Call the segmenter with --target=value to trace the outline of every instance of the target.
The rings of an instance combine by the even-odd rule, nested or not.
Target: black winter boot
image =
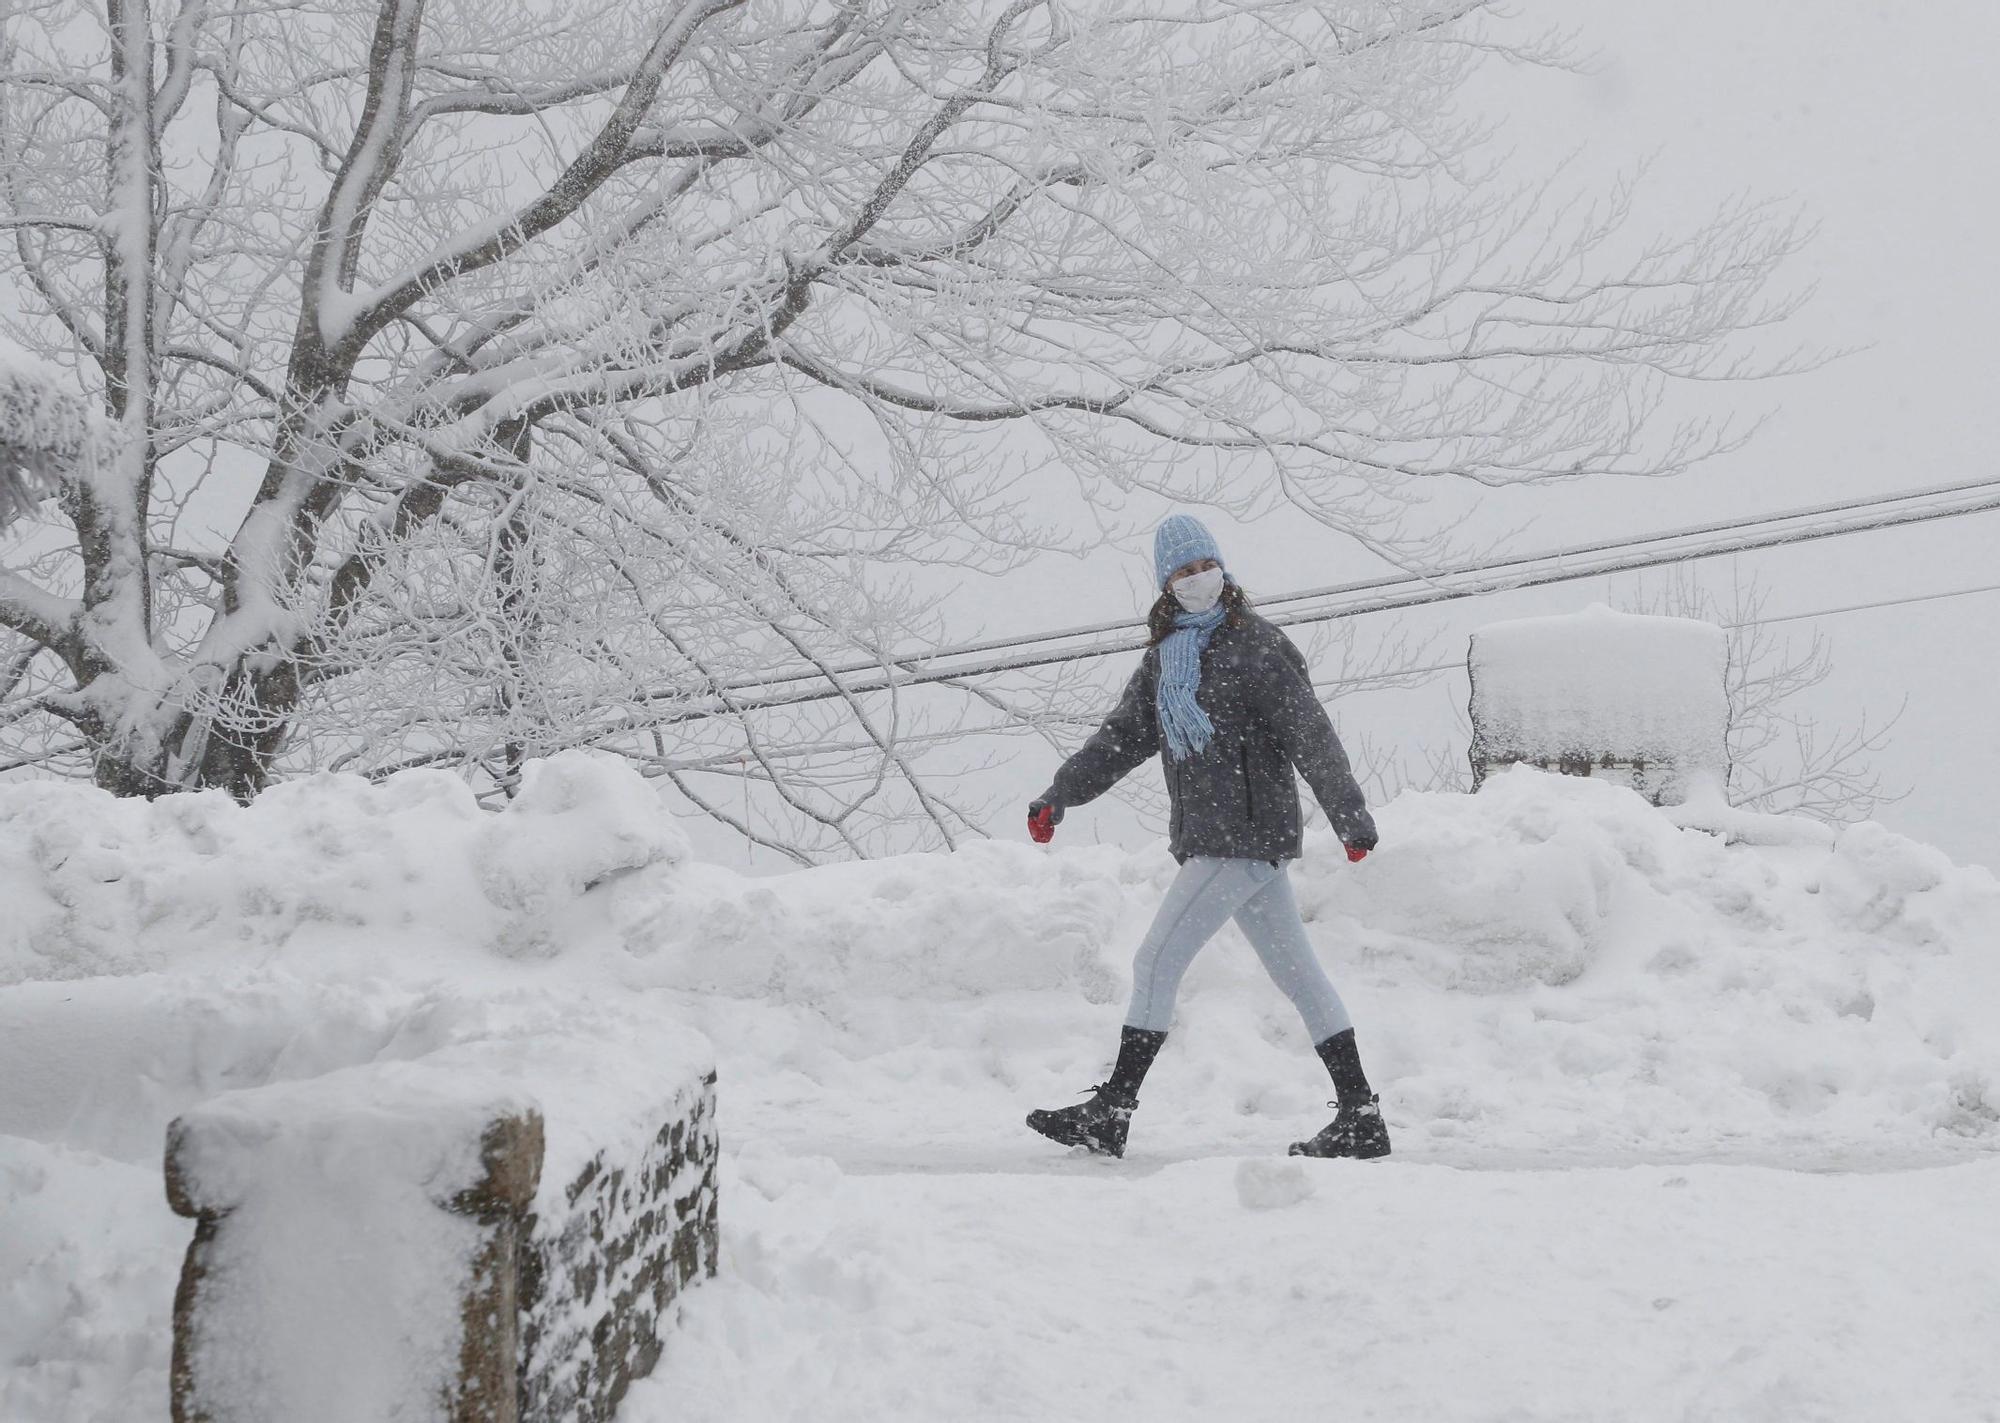
[[[1379,1108],[1378,1097],[1371,1095],[1363,1101],[1339,1103],[1335,1120],[1309,1140],[1290,1144],[1289,1155],[1325,1158],[1374,1159],[1390,1154],[1390,1141]]]
[[[1093,1153],[1122,1158],[1127,1138],[1130,1119],[1137,1100],[1114,1096],[1109,1083],[1096,1087],[1089,1101],[1061,1109],[1039,1109],[1029,1113],[1025,1121],[1033,1130],[1065,1146],[1084,1146]]]
[[[1167,1036],[1164,1032],[1127,1027],[1122,1030],[1119,1055],[1110,1080],[1092,1089],[1091,1100],[1062,1109],[1039,1109],[1030,1113],[1026,1120],[1031,1129],[1066,1146],[1084,1146],[1094,1153],[1122,1157],[1140,1085]]]
[[[1329,1072],[1337,1093],[1337,1118],[1308,1141],[1293,1143],[1288,1150],[1290,1155],[1329,1158],[1373,1159],[1390,1154],[1389,1136],[1380,1114],[1378,1097],[1372,1092],[1360,1063],[1354,1032],[1351,1027],[1316,1044],[1314,1048]]]

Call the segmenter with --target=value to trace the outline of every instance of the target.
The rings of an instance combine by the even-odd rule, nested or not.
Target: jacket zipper
[[[1245,785],[1246,819],[1254,824],[1255,818],[1254,796],[1252,790],[1251,773],[1247,742],[1239,749],[1240,763]]]

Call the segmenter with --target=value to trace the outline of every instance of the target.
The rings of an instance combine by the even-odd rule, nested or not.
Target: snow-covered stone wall
[[[1725,683],[1728,641],[1722,629],[1700,620],[1620,613],[1599,604],[1581,613],[1494,623],[1473,633],[1468,656],[1475,775],[1482,781],[1489,770],[1520,761],[1579,773],[1588,768],[1611,773],[1656,802],[1682,801],[1696,781],[1726,777],[1729,711]]]
[[[649,1139],[600,1149],[566,1185],[537,1197],[526,1219],[520,1291],[521,1329],[519,1416],[526,1423],[601,1423],[612,1418],[631,1383],[649,1374],[660,1357],[671,1310],[684,1288],[717,1273],[719,1261],[715,1074],[685,1082],[659,1130]]]
[[[177,1118],[167,1132],[167,1197],[176,1212],[197,1222],[175,1301],[172,1389],[174,1423],[224,1423],[281,1418],[306,1423],[369,1423],[389,1417],[445,1423],[592,1423],[612,1417],[625,1390],[658,1361],[662,1318],[682,1291],[718,1268],[714,1074],[687,1052],[652,1043],[645,1078],[658,1104],[639,1119],[658,1126],[606,1142],[576,1126],[596,1114],[582,1098],[606,1075],[631,1069],[631,1044],[551,1040],[523,1049],[502,1039],[222,1095]]]
[[[175,1212],[197,1222],[176,1297],[172,1401],[174,1423],[245,1423],[278,1418],[329,1423],[398,1417],[433,1423],[512,1418],[518,1368],[518,1266],[521,1217],[541,1181],[543,1121],[531,1100],[494,1080],[478,1052],[461,1050],[418,1060],[353,1068],[315,1078],[225,1094],[176,1119],[167,1135],[166,1192]]]
[[[86,1152],[106,1180],[150,1173],[155,1202],[165,1139],[169,1201],[189,1222],[167,1369],[167,1317],[142,1351],[163,1374],[152,1400],[86,1398],[81,1416],[162,1417],[171,1385],[175,1420],[602,1419],[659,1357],[659,1324],[682,1290],[718,1266],[714,1051],[667,1003],[596,991],[543,972],[589,890],[639,869],[680,863],[686,843],[641,781],[609,763],[574,755],[538,765],[509,809],[488,814],[451,778],[418,776],[380,787],[338,776],[282,788],[247,808],[215,796],[123,802],[81,785],[0,786],[0,1211],[36,1199],[64,1153]],[[63,1312],[96,1296],[64,1288],[40,1228],[27,1230],[16,1300],[41,1320],[18,1340],[25,1357],[43,1354]],[[40,1383],[12,1392],[0,1367],[0,1417],[48,1415]],[[9,1329],[0,1326],[0,1364],[11,1358]]]

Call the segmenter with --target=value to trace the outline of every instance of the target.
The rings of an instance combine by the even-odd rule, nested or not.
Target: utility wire
[[[1783,531],[1810,520],[1863,511],[1909,512],[1926,502],[1967,494],[1969,501],[1953,500],[1932,518],[1999,507],[1981,496],[2000,495],[2000,477],[1985,477],[1885,495],[1862,496],[1746,518],[1713,521],[1659,533],[1601,540],[1426,573],[1399,573],[1259,598],[1259,612],[1276,623],[1320,621],[1320,616],[1290,617],[1282,612],[1302,603],[1398,589],[1443,588],[1476,573],[1499,574],[1508,569],[1532,570],[1538,565],[1669,544],[1748,529],[1767,529],[1774,537],[1749,547],[1764,547],[1921,520],[1914,517],[1882,519],[1867,514],[1850,524],[1818,531],[1808,523],[1797,538],[1778,537]],[[832,677],[921,671],[945,659],[996,651],[1043,649],[1085,638],[1131,633],[1132,620],[1119,619],[1041,633],[1025,633],[964,643],[906,657],[868,660],[735,680],[719,685],[718,692],[771,690],[789,682],[823,682]],[[1713,555],[1704,551],[1692,551],[1648,562],[1614,566],[1577,573],[1578,578]],[[1130,649],[1134,644],[1122,641],[1101,651],[1087,649],[1077,656],[1096,656]],[[641,700],[677,700],[686,694],[678,690],[656,693]],[[1537,579],[1497,585],[1498,589],[1562,580]],[[1439,599],[1416,598],[1384,607],[1414,606]],[[882,684],[909,685],[908,679],[891,677]],[[1068,653],[1042,661],[1072,660]],[[1354,612],[1384,611],[1369,605]],[[1714,553],[1743,551],[1727,547]]]
[[[1789,614],[1726,625],[1730,627],[1760,626],[1849,613],[2000,591],[2000,584],[1991,584],[1973,588],[1958,589],[1877,601],[1815,611]]]
[[[1793,544],[2000,509],[2000,479],[1988,479],[1888,496],[1854,500],[1747,520],[1723,521],[1664,534],[1610,541],[1467,566],[1419,578],[1378,579],[1262,600],[1258,611],[1272,622],[1286,626],[1333,620]],[[974,643],[917,657],[723,684],[721,692],[749,691],[805,680],[820,683],[727,707],[693,708],[682,705],[660,716],[638,715],[604,733],[696,720],[736,711],[752,711],[928,684],[939,684],[1138,650],[1146,646],[1143,634],[1128,621],[1100,626],[1125,635],[1078,647],[1049,648],[1048,644],[1091,634],[1096,626],[1007,642],[1022,649],[1012,656],[947,667],[934,664],[981,647]],[[825,685],[841,675],[873,673],[866,681]],[[1285,606],[1318,599],[1337,600],[1319,608]],[[1841,512],[1852,516],[1818,524],[1803,522]],[[1353,598],[1361,592],[1376,592],[1375,598]]]
[[[1429,575],[1388,577],[1271,597],[1260,602],[1259,613],[1278,625],[1299,625],[1491,594],[1984,512],[2000,510],[2000,477],[1847,501],[1747,519],[1715,522],[1661,534],[1600,542],[1466,566]],[[1009,671],[1091,659],[1142,649],[1147,642],[1130,621],[1119,621],[1046,634],[963,645],[910,658],[861,663],[717,685],[715,704],[628,715],[597,730],[596,739],[693,721],[925,685],[947,685]],[[2000,590],[1994,585],[1757,620],[1774,623]],[[1024,648],[1015,656],[942,669],[931,664],[971,652]],[[820,684],[749,700],[721,701],[727,694],[804,681]],[[430,753],[371,771],[371,778],[448,758],[450,753]],[[1125,635],[1086,646],[1050,649],[1048,645],[1106,632]],[[1351,596],[1376,591],[1377,598],[1286,610],[1285,605]],[[639,702],[678,700],[686,694],[661,692],[638,697]],[[1449,669],[1454,663],[1408,671],[1413,676]],[[1831,514],[1854,515],[1822,524],[1804,522]],[[842,682],[842,676],[874,674],[862,682]]]
[[[1935,601],[2000,591],[2000,583],[1970,588],[1953,589],[1892,599],[1750,619],[1717,625],[1731,631],[1924,602]],[[1330,689],[1382,680],[1422,677],[1442,672],[1464,670],[1464,658],[1455,659],[1422,667],[1401,669],[1391,673],[1372,673],[1354,677],[1333,678],[1314,683],[1317,689]]]

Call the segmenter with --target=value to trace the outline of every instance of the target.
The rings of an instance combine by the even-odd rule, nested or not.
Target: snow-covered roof
[[[1671,764],[1684,770],[1723,769],[1727,763],[1726,634],[1714,624],[1691,619],[1621,613],[1598,603],[1580,613],[1500,622],[1473,632],[1469,655],[1476,754],[1488,760],[1540,760],[1584,756]]]

